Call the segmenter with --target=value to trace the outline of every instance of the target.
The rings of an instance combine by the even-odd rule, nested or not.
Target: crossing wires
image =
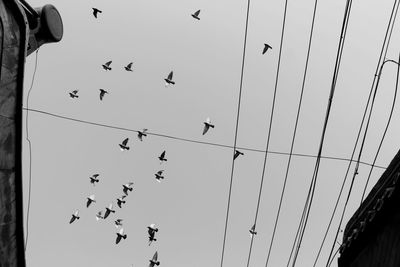
[[[268,151],[269,147],[270,137],[272,129],[272,125],[274,114],[275,107],[276,97],[278,86],[280,67],[282,52],[284,37],[286,21],[287,11],[287,5],[289,1],[285,0],[284,13],[283,17],[281,34],[280,43],[279,53],[277,67],[273,97],[268,132],[265,151]],[[256,228],[257,220],[262,192],[265,174],[267,159],[268,153],[265,153],[261,178],[257,203],[254,222],[253,226],[255,230]],[[254,238],[254,234],[252,234],[250,244],[248,258],[247,263],[247,267],[249,266],[251,255]]]
[[[299,118],[302,105],[303,95],[305,87],[305,83],[307,75],[309,59],[310,57],[311,48],[313,35],[318,1],[316,0],[314,4],[312,20],[309,39],[306,59],[301,90],[298,106],[294,129],[293,132],[290,150],[286,168],[286,170],[283,187],[282,188],[279,204],[274,224],[273,232],[269,246],[266,262],[266,267],[268,264],[273,245],[280,214],[282,204],[287,182],[290,166],[293,153],[294,146]]]
[[[353,159],[361,134],[368,108],[372,93],[378,74],[379,67],[382,61],[386,57],[387,47],[387,41],[388,33],[391,23],[395,6],[397,0],[395,0],[393,7],[391,16],[388,25],[380,54],[370,92],[365,108],[363,116],[352,153],[351,160]],[[340,199],[350,170],[351,163],[349,163],[340,190],[339,194],[337,199],[330,219],[317,255],[314,262],[314,267],[315,267],[317,263],[322,249],[326,240],[327,235],[329,231],[333,221],[333,219],[337,210]],[[336,254],[332,256],[338,235],[340,231],[342,222],[352,189],[355,177],[358,173],[359,164],[357,163],[351,182],[350,186],[341,216],[340,220],[330,252],[326,265],[329,266],[332,262]],[[393,27],[392,25],[389,35],[389,40]],[[395,12],[397,13],[397,8]],[[360,160],[360,158],[356,161]]]
[[[318,152],[314,170],[306,200],[301,218],[293,245],[291,255],[294,248],[294,252],[292,264],[293,267],[295,266],[302,242],[306,229],[314,195],[317,181],[320,163],[324,141],[330,113],[337,80],[340,67],[341,60],[344,47],[345,39],[347,31],[348,22],[351,9],[352,0],[347,0],[345,10],[339,42],[331,86],[325,118]],[[289,257],[288,266],[291,259],[291,256]]]

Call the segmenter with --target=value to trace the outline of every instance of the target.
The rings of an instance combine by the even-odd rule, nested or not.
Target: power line
[[[31,193],[32,171],[32,150],[31,141],[29,135],[29,129],[28,125],[29,119],[29,111],[28,113],[27,111],[25,120],[26,124],[25,126],[26,132],[26,139],[28,143],[29,151],[29,174],[28,195],[27,213],[26,220],[26,229],[25,248],[25,253],[27,247],[29,232],[29,220],[31,201]],[[26,104],[28,110],[29,108],[29,102],[31,90],[32,90],[36,74],[38,62],[38,55],[39,49],[37,49],[35,54],[35,65],[30,87],[27,96],[27,102]]]
[[[36,113],[41,114],[60,119],[62,119],[90,125],[118,130],[138,133],[139,130],[99,123],[74,118],[36,109],[28,108],[24,107],[23,110]],[[147,134],[151,136],[154,136],[185,142],[213,146],[232,149],[233,146],[223,144],[208,142],[185,138],[148,131]],[[245,147],[241,147],[237,146],[236,148],[241,150],[260,153],[266,153],[278,155],[287,156],[291,154],[287,152],[273,151],[270,150],[266,152],[265,150]],[[345,161],[347,162],[351,160],[344,158],[340,157],[326,156],[321,156],[322,159],[332,160],[339,161]],[[309,154],[301,153],[292,153],[292,156],[308,158],[315,158],[318,156]],[[376,164],[372,167],[385,170],[387,168]],[[372,164],[366,162],[360,161],[360,165],[361,164],[368,166],[372,166]],[[352,161],[355,162],[355,160]]]
[[[247,39],[248,25],[250,5],[250,0],[248,0],[247,3],[246,20],[245,24],[244,39],[242,56],[241,71],[239,90],[236,121],[235,130],[233,150],[232,157],[232,162],[230,179],[229,186],[228,200],[227,204],[225,220],[224,232],[222,249],[220,266],[223,266],[224,255],[226,242],[226,237],[229,219],[229,214],[231,198],[232,189],[234,172],[234,155],[236,150],[238,130],[239,126],[240,109],[241,105],[241,100],[243,81],[245,62],[246,49]]]
[[[381,60],[386,57],[387,48],[385,50],[386,41],[388,36],[388,32],[391,22],[395,6],[397,0],[395,0],[390,18],[388,24],[384,40],[382,46],[376,69],[369,95],[364,111],[363,117],[360,125],[355,144],[353,148],[352,154],[350,159],[352,163],[361,133],[366,115],[373,90],[379,71],[378,71],[381,64]],[[340,219],[331,248],[326,265],[329,266],[331,258],[340,229],[351,193],[356,175],[358,174],[359,163],[361,157],[359,155],[353,175],[350,186]],[[322,243],[320,247],[320,250],[317,256],[316,261],[317,261],[321,250],[325,241],[327,234],[329,230],[339,202],[345,183],[347,179],[351,164],[349,163],[340,191],[339,195],[336,202],[335,206]],[[385,55],[382,57],[383,53]]]
[[[275,79],[273,98],[270,117],[265,152],[268,151],[269,147],[270,137],[272,129],[272,125],[274,114],[276,99],[276,97],[278,86],[279,77],[282,52],[284,37],[286,21],[287,11],[287,5],[288,1],[285,0],[284,13],[283,17],[281,35],[280,42],[278,59],[277,68]],[[264,180],[267,160],[268,153],[266,152],[264,158],[263,167],[260,184],[258,197],[255,215],[254,224],[254,229],[256,229],[258,215],[261,198]],[[247,263],[247,267],[249,266],[254,239],[254,235],[252,235],[251,238],[249,250]],[[268,263],[268,259],[267,258],[266,267]]]
[[[277,212],[276,216],[272,235],[269,247],[266,266],[268,265],[268,263],[272,249],[273,244],[276,231],[279,219],[281,208],[286,187],[289,172],[294,146],[300,114],[302,104],[303,96],[307,74],[312,41],[314,27],[317,7],[317,0],[316,0],[314,4],[313,14],[308,45],[306,60],[301,90],[296,117],[295,124],[291,144],[289,156],[287,164],[285,176]]]
[[[351,0],[348,0],[346,4],[344,19],[342,24],[341,35],[339,42],[337,54],[334,71],[328,103],[321,137],[319,148],[315,165],[313,176],[310,184],[309,191],[307,195],[307,199],[304,208],[302,216],[298,229],[298,235],[297,246],[294,253],[292,265],[293,267],[295,266],[300,249],[305,231],[307,226],[309,216],[313,201],[318,174],[323,145],[330,113],[337,80],[344,46],[345,38],[347,31],[348,20],[350,12],[351,6]],[[295,239],[294,244],[297,243]]]

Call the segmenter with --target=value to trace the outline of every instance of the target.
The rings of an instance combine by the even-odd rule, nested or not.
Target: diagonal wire
[[[277,88],[278,90],[278,85],[282,52],[284,37],[286,21],[287,11],[287,5],[289,1],[285,0],[284,13],[283,17],[281,34],[279,52],[275,82],[271,112],[270,116],[268,133],[267,138],[265,151],[268,151],[272,126],[273,119],[275,107]],[[258,215],[261,198],[264,180],[267,160],[268,153],[265,153],[261,178],[257,203],[254,222],[254,229],[256,229]],[[247,263],[247,267],[249,266],[251,255],[254,239],[254,233],[251,238],[248,257]]]
[[[235,154],[239,124],[240,110],[241,104],[241,100],[243,81],[245,62],[246,49],[247,39],[248,26],[250,6],[250,0],[247,0],[246,22],[245,23],[244,39],[242,56],[241,71],[239,90],[236,121],[235,130],[234,142],[233,149],[233,155]],[[229,220],[229,215],[232,189],[234,173],[234,156],[232,156],[232,162],[230,180],[229,185],[229,189],[227,205],[226,211],[224,231],[223,241],[222,248],[220,266],[222,267],[223,265],[225,251],[227,231]]]
[[[294,245],[297,241],[297,246],[294,253],[293,259],[292,266],[295,266],[302,242],[304,234],[306,230],[307,225],[310,212],[315,191],[319,168],[323,145],[328,122],[331,109],[332,102],[334,94],[342,56],[345,38],[347,31],[348,20],[351,8],[351,0],[348,0],[346,4],[344,19],[342,25],[341,36],[339,42],[337,55],[335,65],[330,94],[322,133],[320,144],[315,166],[313,177],[310,186],[309,191],[298,230],[298,240],[294,242]]]
[[[378,74],[382,59],[386,58],[386,53],[387,49],[385,49],[386,42],[388,35],[388,31],[392,20],[393,14],[397,0],[395,0],[385,36],[382,46],[376,69],[369,95],[365,108],[361,124],[358,132],[356,141],[353,150],[350,163],[352,162],[363,126],[364,122],[367,112],[369,104],[375,83],[376,83]],[[358,171],[360,156],[357,161],[355,170],[352,179],[348,194],[347,193],[347,198],[343,208],[340,220],[337,228],[332,246],[327,261],[326,266],[330,265],[332,255],[335,245],[337,239],[339,234],[348,202],[352,189],[354,183],[355,177],[358,173]],[[327,229],[325,235],[326,236],[329,229],[336,209],[343,190],[344,185],[347,179],[348,174],[350,167],[349,163],[345,176],[335,207],[334,211],[331,218]],[[324,241],[326,237],[324,237]],[[323,246],[323,244],[320,245]]]
[[[29,234],[29,219],[31,202],[31,198],[32,176],[32,148],[31,141],[29,135],[29,112],[27,112],[25,121],[26,123],[25,127],[26,131],[26,139],[28,143],[29,157],[29,174],[28,195],[27,213],[26,218],[26,228],[25,247],[25,252],[26,252]],[[39,49],[37,49],[35,54],[35,63],[33,76],[31,82],[31,83],[27,96],[27,101],[26,105],[29,110],[29,102],[31,91],[33,87],[37,69],[38,61],[38,55]]]
[[[281,193],[280,199],[273,230],[271,241],[270,241],[266,264],[267,267],[268,263],[272,249],[275,235],[279,219],[281,208],[286,187],[290,166],[293,152],[297,129],[302,104],[303,96],[307,74],[309,60],[311,49],[313,33],[315,22],[316,13],[318,0],[315,0],[314,6],[311,26],[307,53],[305,66],[301,90],[295,124],[292,139],[286,170],[283,187]]]

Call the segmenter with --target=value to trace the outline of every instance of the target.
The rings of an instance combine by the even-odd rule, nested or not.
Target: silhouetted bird
[[[89,195],[91,196],[87,197],[87,200],[86,207],[88,207],[92,204],[90,203],[96,202],[95,197],[95,195]]]
[[[264,48],[262,54],[265,54],[266,53],[268,49],[272,49],[272,47],[270,45],[266,44],[264,44]]]
[[[128,145],[127,147],[127,145],[129,138],[127,138],[120,144],[119,144],[121,151],[128,150],[130,149]]]
[[[164,179],[164,176],[162,174],[164,170],[161,170],[156,173],[155,174],[155,179],[159,182],[161,182],[160,179]]]
[[[107,71],[107,70],[111,70],[112,68],[110,66],[112,62],[113,61],[110,61],[106,62],[106,63],[102,65],[103,69]]]
[[[100,100],[103,100],[104,95],[107,93],[108,95],[108,91],[107,91],[103,89],[99,89],[100,93],[99,98],[100,96]]]
[[[127,196],[125,195],[119,198],[117,198],[117,204],[119,208],[123,208],[122,207],[121,205],[126,203],[127,202],[123,199]]]
[[[167,159],[165,157],[166,151],[163,151],[159,157],[158,157],[162,164],[163,161],[167,161]]]
[[[110,214],[111,213],[115,213],[115,210],[113,210],[113,206],[111,202],[107,208],[106,206],[106,210],[104,215],[104,219],[106,219]]]
[[[199,16],[200,12],[200,10],[198,10],[193,14],[191,14],[192,17],[198,20],[200,20]]]
[[[155,224],[152,224],[147,227],[148,228],[149,240],[149,247],[153,241],[157,241],[157,239],[155,237],[155,233],[158,232],[158,228],[155,227]]]
[[[94,17],[97,18],[97,14],[100,13],[102,13],[102,11],[96,8],[92,8]]]
[[[79,210],[76,210],[72,215],[72,216],[69,223],[71,224],[72,223],[76,220],[80,219],[79,214]]]
[[[90,178],[89,176],[90,180],[90,184],[91,183],[94,185],[99,182],[99,179],[97,177],[100,175],[98,174],[93,174]]]
[[[154,267],[156,264],[157,266],[161,264],[160,263],[158,260],[158,252],[156,251],[151,260],[149,260],[150,262],[149,267]]]
[[[117,228],[119,227],[122,226],[122,221],[124,220],[120,219],[117,219],[115,222],[116,229]]]
[[[132,184],[133,186],[133,182],[129,182],[129,183],[123,185],[123,193],[126,195],[128,195],[128,191],[132,191],[133,189]]]
[[[138,139],[141,141],[143,141],[143,136],[146,137],[147,137],[147,133],[145,133],[149,130],[147,129],[143,129],[142,131],[138,131]]]
[[[99,221],[100,219],[104,219],[104,217],[102,215],[102,211],[99,211],[96,215],[96,220]]]
[[[168,76],[168,77],[164,79],[166,83],[166,86],[170,85],[168,84],[173,84],[174,86],[175,82],[171,79],[173,79],[173,71],[171,71]]]
[[[257,232],[255,230],[255,225],[253,225],[249,231],[251,235],[252,236],[257,234]]]
[[[69,93],[70,97],[74,99],[74,98],[78,98],[80,96],[76,95],[78,94],[78,90],[75,90]]]
[[[243,155],[245,154],[239,151],[240,150],[235,150],[234,159],[236,159],[239,155]]]
[[[122,238],[125,239],[128,237],[126,236],[128,235],[124,234],[124,231],[122,227],[119,231],[120,232],[115,233],[117,234],[116,243],[117,245],[121,240]]]
[[[207,118],[205,122],[204,121],[203,135],[207,133],[210,127],[212,128],[216,127],[215,126],[211,124],[211,122],[210,118]]]
[[[132,66],[133,62],[131,62],[126,66],[124,67],[126,71],[133,71],[132,68]]]

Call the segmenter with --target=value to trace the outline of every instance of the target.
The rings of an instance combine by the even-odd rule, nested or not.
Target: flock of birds
[[[122,205],[126,203],[126,198],[131,191],[133,191],[133,182],[129,182],[122,185],[122,196],[116,199],[117,206],[121,209]],[[119,244],[122,239],[126,239],[127,235],[122,227],[123,225],[123,219],[118,218],[114,222],[115,226],[117,229],[115,243]],[[97,221],[107,219],[111,213],[115,213],[116,211],[113,207],[112,201],[105,209],[103,215],[103,211],[98,211],[95,217]],[[155,224],[151,224],[147,226],[148,238],[148,245],[150,246],[153,242],[158,240],[154,237],[158,231],[158,229]],[[211,123],[210,117],[208,118],[202,123],[204,124],[202,134],[205,135],[211,128],[215,128],[215,125]],[[164,78],[166,88],[168,85],[175,85],[175,81],[173,79],[173,71],[170,71],[166,78]],[[149,261],[150,262],[149,267],[157,266],[161,263],[158,260],[158,253],[157,250]],[[125,138],[119,145],[122,152],[130,149],[128,143],[130,138]],[[141,141],[143,141],[143,137],[147,137],[148,129],[144,129],[137,132],[137,138]],[[100,174],[94,174],[88,178],[90,179],[90,183],[95,186],[100,180],[99,178]],[[93,194],[86,198],[86,206],[88,209],[91,204],[96,202],[95,195]],[[79,210],[77,210],[73,213],[69,223],[71,224],[80,219]],[[164,170],[160,170],[155,173],[155,180],[161,182],[164,178],[163,174]],[[102,64],[102,68],[106,71],[112,71],[112,66],[111,68],[112,60]],[[158,157],[160,164],[167,161],[165,149]],[[102,102],[106,94],[110,93],[104,89],[99,89],[99,97]],[[68,94],[72,99],[79,98],[78,94],[79,90],[74,90]],[[200,9],[190,15],[196,20],[200,20]],[[124,68],[127,72],[133,72],[132,68],[133,62],[129,62]],[[98,16],[102,11],[96,8],[92,8],[93,12],[93,15],[97,20]],[[234,160],[241,155],[244,155],[244,153],[236,149],[233,158]],[[262,53],[264,55],[268,50],[273,48],[269,45],[265,44]],[[251,236],[256,235],[255,225],[253,225],[249,231]]]

